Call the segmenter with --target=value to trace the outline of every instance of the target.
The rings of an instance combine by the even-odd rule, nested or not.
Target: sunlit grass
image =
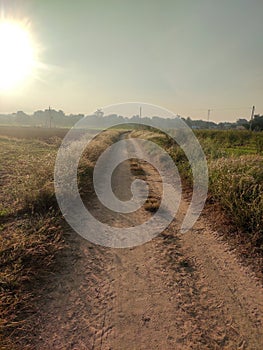
[[[60,217],[55,200],[54,192],[52,184],[53,178],[53,170],[57,148],[57,145],[49,144],[39,141],[10,139],[1,136],[0,141],[1,162],[0,167],[1,180],[0,195],[0,218],[1,222],[0,250],[1,264],[0,283],[1,303],[0,310],[1,320],[0,327],[5,339],[19,327],[30,310],[30,302],[33,296],[30,286],[35,279],[40,279],[50,268],[58,251],[63,247]]]
[[[17,139],[0,136],[0,150],[1,154],[0,167],[0,179],[1,183],[0,192],[0,257],[1,261],[0,286],[1,303],[0,310],[1,321],[0,328],[7,349],[15,348],[16,336],[20,337],[19,330],[25,322],[27,322],[34,305],[34,295],[38,293],[34,288],[35,281],[50,273],[56,257],[59,251],[64,248],[63,235],[63,221],[55,197],[53,180],[54,174],[54,168],[57,152],[62,139],[53,136],[46,138],[46,134],[43,140]],[[118,139],[121,131],[111,130],[95,138],[84,152],[79,165],[79,185],[81,194],[85,193],[85,186],[92,182],[93,169],[99,155],[111,144]],[[79,142],[77,137],[75,142]]]

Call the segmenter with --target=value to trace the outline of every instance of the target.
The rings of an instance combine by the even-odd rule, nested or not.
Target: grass
[[[155,143],[165,150],[173,159],[177,167],[183,181],[182,182],[183,188],[188,187],[192,187],[192,171],[186,156],[181,148],[177,145],[176,141],[157,129],[151,128],[150,131],[147,127],[146,130],[140,129],[142,130],[132,131],[132,137],[137,138],[141,138]],[[158,156],[160,163],[165,162],[166,157],[158,154]],[[152,153],[150,144],[147,152]]]
[[[263,133],[258,133],[246,131],[211,131],[207,130],[205,131],[197,131],[197,136],[202,146],[207,157],[209,170],[209,190],[213,199],[219,203],[229,218],[236,229],[241,231],[248,235],[253,246],[261,255],[263,252],[263,152],[261,146],[263,142]]]
[[[87,146],[83,153],[79,163],[78,174],[78,180],[79,190],[83,198],[87,193],[93,192],[92,183],[93,185],[93,170],[97,160],[103,151],[107,149],[111,145],[115,142],[119,140],[120,135],[125,131],[121,129],[117,130],[118,129],[110,129],[103,132],[94,138]]]
[[[50,273],[58,253],[64,246],[63,238],[62,219],[56,201],[53,186],[53,174],[55,159],[62,135],[45,132],[42,139],[40,133],[35,140],[29,134],[24,140],[17,131],[13,130],[12,139],[8,136],[0,136],[0,150],[1,154],[0,169],[0,252],[1,262],[0,285],[1,302],[0,309],[1,321],[0,325],[3,341],[3,349],[15,349],[15,339],[34,310],[34,299],[36,295],[35,284]],[[263,133],[252,133],[245,131],[198,131],[196,133],[207,157],[209,170],[209,195],[218,203],[231,219],[233,225],[249,237],[252,248],[262,255],[263,219],[263,146]],[[78,174],[80,192],[84,197],[90,190],[94,166],[101,152],[118,139],[125,130],[113,129],[99,134],[86,148],[80,161]],[[157,143],[170,153],[187,185],[191,185],[191,169],[183,152],[172,139],[157,131],[136,129],[133,133],[133,137],[142,137]],[[137,160],[130,160],[132,174],[139,177],[145,175]],[[159,207],[158,200],[149,197],[145,204],[145,209],[154,213]],[[78,133],[75,140],[78,142]]]
[[[252,249],[262,256],[263,252],[263,141],[263,133],[258,133],[240,130],[229,130],[225,131],[215,130],[197,130],[195,133],[203,149],[207,159],[209,174],[209,198],[214,202],[219,204],[236,230],[241,232],[249,238]],[[138,130],[133,132],[133,137],[140,137],[155,142],[166,150],[174,160],[180,174],[183,184],[183,189],[192,187],[192,174],[189,163],[183,151],[176,143],[173,139],[169,138],[165,134],[151,128],[151,130]]]
[[[231,157],[218,159],[209,163],[209,168],[210,192],[215,200],[219,202],[221,206],[225,211],[237,229],[241,229],[248,234],[254,244],[259,250],[263,251],[263,163],[263,157],[254,155],[245,155],[240,157]]]
[[[37,140],[45,141],[47,143],[53,143],[54,139],[61,140],[66,134],[69,130],[68,128],[51,128],[33,127],[11,126],[2,126],[1,124],[0,129],[0,134],[10,138],[26,139]]]
[[[156,199],[158,198],[151,197],[149,196],[146,201],[144,205],[144,209],[147,211],[154,213],[159,209],[160,205],[160,200]]]
[[[0,195],[1,199],[0,208],[1,233],[0,240],[1,271],[0,276],[0,290],[2,302],[0,308],[1,320],[0,327],[6,348],[11,349],[13,345],[10,336],[15,337],[18,333],[28,315],[32,312],[34,295],[32,285],[36,280],[40,280],[50,269],[54,261],[54,257],[63,246],[61,224],[52,184],[53,170],[57,148],[57,144],[48,143],[34,140],[22,140],[0,137],[0,143],[1,161],[0,166],[1,182]]]
[[[138,160],[134,159],[130,159],[130,165],[131,173],[135,176],[137,177],[140,176],[144,177],[145,176],[145,172],[139,163]]]
[[[30,324],[30,315],[35,312],[34,304],[39,292],[36,288],[52,270],[59,252],[65,247],[63,236],[63,221],[55,197],[53,182],[54,167],[57,151],[61,142],[61,137],[52,134],[48,136],[44,131],[42,140],[39,133],[38,139],[24,138],[11,138],[7,136],[0,136],[0,150],[1,154],[0,171],[0,180],[1,184],[0,191],[0,256],[1,260],[0,287],[1,300],[0,311],[1,320],[0,327],[2,342],[2,349],[20,349],[16,345],[23,336],[25,325]],[[84,194],[86,184],[92,182],[93,169],[97,159],[102,151],[119,137],[121,130],[110,130],[103,133],[88,145],[79,164],[79,183],[80,191]],[[17,133],[14,129],[13,134]]]
[[[263,154],[263,134],[244,130],[202,130],[196,130],[195,133],[202,146],[204,151],[206,155],[209,159],[214,159],[222,157],[236,156],[240,156],[246,154]]]
[[[45,210],[54,204],[55,200],[52,183],[53,175],[53,171],[57,149],[57,145],[47,144],[40,141],[11,139],[5,138],[0,138],[1,159],[0,170],[3,183],[0,190],[1,199],[0,212],[4,210],[12,214],[19,211],[31,212]]]

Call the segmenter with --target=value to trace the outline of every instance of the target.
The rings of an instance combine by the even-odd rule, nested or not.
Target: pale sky
[[[31,33],[35,44],[38,48],[38,59],[41,64],[33,76],[27,79],[22,85],[0,95],[0,113],[22,110],[29,113],[35,110],[49,108],[61,109],[66,113],[79,113],[90,114],[99,107],[120,102],[139,101],[159,105],[185,117],[206,119],[208,108],[212,109],[210,119],[217,122],[226,120],[233,121],[240,117],[249,118],[252,105],[256,105],[256,112],[263,114],[263,43],[262,28],[263,0],[257,0],[102,0],[19,0],[0,1],[2,17],[29,21]]]

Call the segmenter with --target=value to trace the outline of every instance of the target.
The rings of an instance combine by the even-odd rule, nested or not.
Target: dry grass
[[[115,142],[118,141],[120,136],[123,132],[123,130],[110,129],[103,132],[98,135],[92,140],[90,142],[87,146],[83,153],[79,163],[78,173],[79,187],[80,192],[82,197],[89,193],[93,193],[93,170],[97,160],[104,150]]]
[[[35,283],[51,271],[57,252],[63,248],[61,218],[57,206],[53,186],[53,172],[56,154],[61,139],[54,134],[43,140],[23,140],[0,137],[0,150],[1,154],[0,173],[0,253],[1,261],[0,290],[2,302],[0,307],[1,321],[0,325],[6,350],[15,349],[13,340],[19,333],[31,312],[34,312],[34,297],[37,292],[34,288]],[[262,253],[263,201],[263,157],[259,155],[245,155],[240,157],[241,147],[230,157],[221,143],[219,151],[213,144],[218,145],[215,139],[210,138],[207,142],[203,140],[209,161],[210,183],[210,194],[216,202],[220,204],[230,217],[234,225],[248,234],[254,247]],[[122,130],[108,130],[97,137],[90,143],[84,152],[79,165],[79,187],[83,196],[88,192],[92,182],[93,168],[99,156],[109,145],[118,140]],[[189,177],[189,170],[181,150],[167,139],[165,135],[147,130],[145,131],[135,131],[133,136],[140,137],[154,141],[165,148],[176,161],[185,177]],[[154,212],[159,209],[159,200],[150,195],[144,206],[147,211]],[[141,177],[146,175],[137,160],[130,160],[131,170],[134,176]],[[245,143],[243,152],[247,153],[247,147]],[[78,138],[76,134],[76,143]]]
[[[130,159],[130,168],[132,175],[134,175],[136,177],[143,177],[145,176],[145,172],[139,163],[140,162],[135,159]]]
[[[209,174],[209,180],[210,184],[209,189],[210,195],[214,201],[220,205],[231,222],[234,228],[241,233],[246,245],[249,244],[251,251],[255,251],[259,255],[263,256],[263,158],[261,145],[263,141],[263,133],[258,133],[246,131],[207,131],[197,131],[197,135],[202,145],[208,160]]]
[[[3,210],[8,212],[9,214],[13,214],[18,211],[29,211],[33,212],[43,205],[45,210],[47,205],[55,204],[51,197],[54,193],[52,187],[53,175],[57,146],[47,144],[40,141],[31,141],[12,139],[0,138],[1,158],[0,171],[2,184],[0,191],[0,195],[2,200],[0,206],[0,212]]]
[[[39,292],[35,286],[41,284],[52,270],[59,251],[64,248],[62,232],[62,218],[58,208],[54,192],[53,179],[54,165],[57,152],[61,140],[53,136],[48,139],[42,140],[17,139],[5,137],[0,137],[0,150],[1,154],[0,173],[0,196],[1,200],[0,207],[0,255],[1,259],[0,290],[2,302],[0,308],[1,321],[0,326],[3,348],[10,350],[16,348],[16,344],[23,335],[30,323],[30,316],[34,311],[34,304]],[[86,183],[92,181],[92,172],[96,160],[103,150],[119,137],[121,131],[112,130],[104,133],[91,142],[84,153],[79,166],[79,186],[84,188]]]
[[[8,349],[13,349],[12,340],[18,333],[28,315],[32,312],[34,295],[32,284],[35,280],[40,280],[50,269],[56,254],[63,246],[61,235],[60,217],[57,209],[52,182],[53,176],[53,168],[56,154],[57,146],[52,144],[47,144],[41,141],[29,141],[0,137],[1,162],[0,166],[1,182],[0,195],[1,199],[0,210],[1,230],[0,245],[1,266],[0,281],[0,290],[2,303],[0,307],[1,321],[0,326],[2,335]]]
[[[37,291],[33,288],[36,281],[40,282],[50,271],[55,260],[54,259],[58,252],[63,246],[61,225],[60,221],[55,213],[51,213],[44,215],[36,215],[32,217],[21,217],[14,222],[6,223],[1,235],[0,249],[1,261],[0,285],[2,302],[0,307],[1,319],[0,327],[5,341],[9,346],[6,348],[11,349],[11,344],[15,338],[19,337],[21,330],[35,308],[34,301]]]
[[[63,137],[66,131],[58,130],[58,135],[54,134],[54,130],[38,130],[38,140],[30,139],[30,130],[21,128],[19,130],[15,129],[11,130],[4,130],[4,134],[8,132],[18,137],[27,132],[27,139],[0,137],[0,143],[1,161],[0,166],[1,184],[0,193],[1,201],[0,205],[1,233],[0,249],[1,261],[1,294],[3,301],[0,310],[2,318],[1,329],[6,339],[14,330],[18,330],[21,322],[25,320],[26,314],[25,310],[30,310],[29,301],[33,299],[32,293],[34,281],[47,273],[51,267],[57,252],[63,247],[61,224],[62,220],[55,197],[53,182],[53,175],[56,156],[58,148],[61,142],[60,133]],[[79,170],[79,179],[80,189],[83,194],[87,183],[92,183],[93,168],[99,155],[110,145],[120,137],[121,130],[109,130],[102,133],[89,143],[80,161]],[[77,133],[75,143],[79,142],[79,133]]]
[[[54,140],[61,141],[68,131],[70,129],[64,128],[54,128],[32,127],[10,126],[0,126],[0,135],[5,136],[9,138],[25,139],[30,140],[39,140],[44,141],[47,143],[54,143]]]
[[[159,200],[156,198],[149,196],[146,201],[144,205],[144,209],[150,212],[154,213],[159,209],[160,205],[160,200]]]
[[[220,205],[222,209],[230,219],[234,228],[248,237],[251,246],[259,255],[263,255],[263,160],[262,151],[263,133],[252,133],[248,131],[225,131],[199,130],[196,134],[202,146],[208,160],[209,178],[209,198],[213,201]],[[183,190],[191,188],[192,180],[192,175],[189,163],[185,155],[181,149],[165,135],[152,129],[150,130],[137,130],[132,133],[133,136],[143,138],[155,142],[166,150],[173,158],[177,166],[183,181]],[[151,203],[147,204],[151,209]]]
[[[215,161],[210,162],[209,166],[210,174],[210,191],[213,196],[227,213],[234,225],[248,234],[256,247],[263,251],[263,157],[250,155],[237,158],[232,157],[219,159]]]

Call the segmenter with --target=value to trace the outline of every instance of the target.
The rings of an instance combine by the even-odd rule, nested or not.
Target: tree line
[[[249,121],[245,119],[239,119],[235,122],[224,122],[216,123],[211,121],[197,120],[193,120],[190,118],[182,118],[179,116],[172,118],[163,118],[159,116],[150,117],[140,117],[139,115],[135,115],[130,118],[125,117],[116,114],[112,114],[105,116],[101,110],[97,110],[94,114],[85,116],[84,114],[71,114],[67,115],[61,110],[48,109],[44,110],[40,110],[36,111],[32,114],[27,114],[23,111],[19,111],[15,113],[7,114],[0,114],[0,125],[10,125],[29,126],[49,128],[60,127],[72,127],[76,122],[85,117],[86,119],[86,125],[95,128],[105,128],[118,123],[123,123],[123,124],[136,122],[137,123],[143,123],[150,120],[152,125],[156,127],[169,128],[176,127],[176,119],[180,118],[186,122],[188,126],[194,129],[245,129],[259,131],[263,131],[263,115],[255,115],[252,121]]]

